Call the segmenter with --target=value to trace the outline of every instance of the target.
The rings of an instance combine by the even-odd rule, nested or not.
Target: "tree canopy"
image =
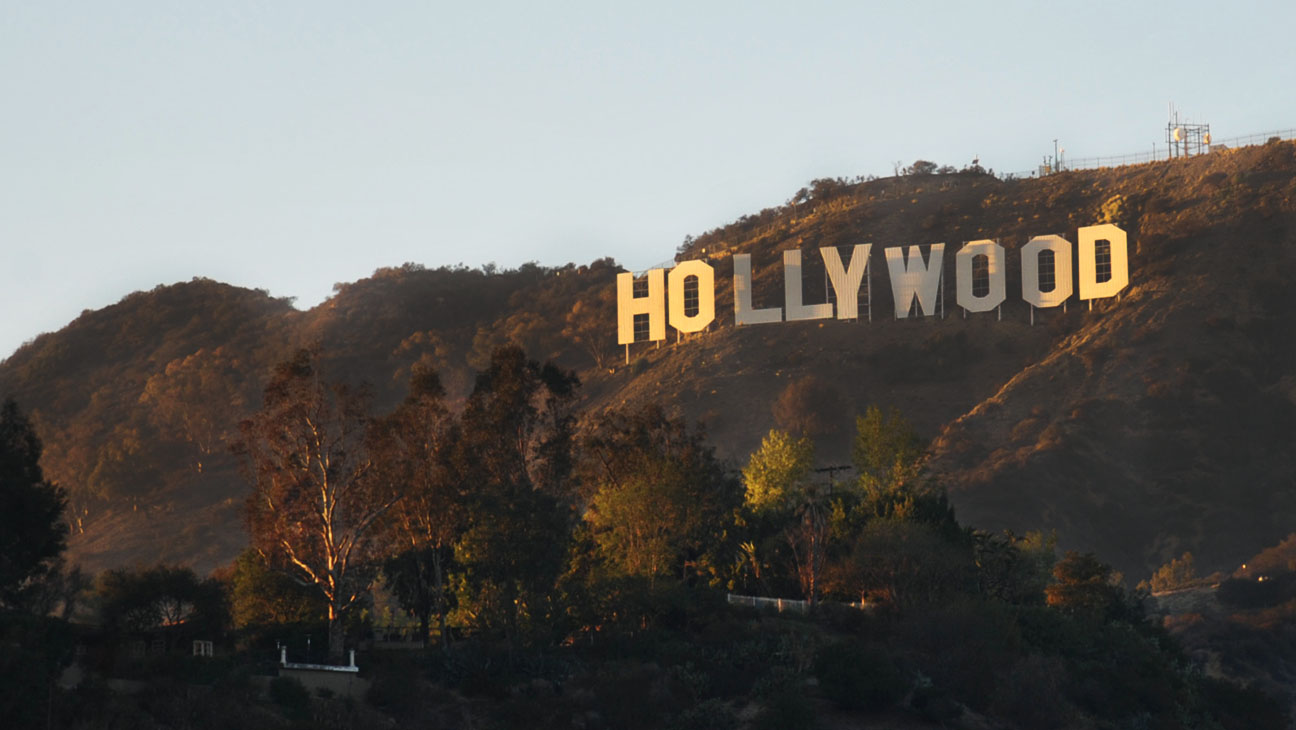
[[[185,624],[213,633],[222,629],[228,616],[223,589],[215,579],[200,579],[189,568],[160,565],[136,570],[126,569],[111,570],[102,575],[99,582],[100,618],[109,630],[119,632],[142,632],[164,627]]]
[[[62,520],[66,502],[61,489],[44,479],[40,464],[41,443],[29,421],[12,399],[7,399],[0,408],[0,607],[16,607],[21,605],[33,584],[49,574],[66,545],[67,527]]]
[[[807,490],[811,488],[811,472],[813,465],[813,442],[806,436],[794,436],[786,431],[771,430],[762,441],[760,448],[752,454],[743,472],[747,504],[757,510],[779,510],[794,509],[807,498]]]
[[[705,556],[724,542],[725,530],[742,498],[739,486],[706,443],[701,427],[692,428],[681,418],[669,418],[660,406],[649,403],[637,410],[608,412],[592,424],[583,441],[582,475],[585,489],[591,493],[586,519],[594,529],[594,537],[602,555],[620,572],[650,579],[669,574],[683,577],[707,570]]]
[[[390,537],[394,554],[385,559],[383,569],[386,582],[404,608],[419,619],[423,642],[429,641],[430,616],[437,614],[443,647],[447,638],[446,613],[449,607],[447,570],[453,558],[453,545],[464,530],[465,484],[454,469],[453,458],[459,431],[457,419],[443,404],[444,390],[437,372],[425,362],[413,365],[407,399],[391,414],[377,423],[371,443],[377,458],[378,478],[388,482],[392,490],[403,494],[392,513]]]
[[[549,596],[563,568],[574,517],[571,473],[574,420],[571,405],[578,382],[574,374],[548,363],[541,365],[514,345],[494,350],[488,367],[480,373],[461,417],[462,434],[456,445],[454,468],[468,486],[465,529],[455,545],[455,557],[463,570],[460,605],[486,627],[502,631],[511,639],[517,639],[527,623],[546,615]]]
[[[746,485],[746,503],[755,513],[768,515],[784,525],[782,531],[792,552],[802,593],[809,602],[815,602],[821,589],[821,580],[828,530],[833,484],[813,479],[813,443],[808,436],[795,437],[781,430],[771,430],[758,450],[753,453],[743,474]]]
[[[246,516],[254,546],[276,567],[302,581],[319,587],[328,602],[330,631],[329,646],[331,656],[342,656],[342,614],[365,594],[372,579],[372,560],[381,552],[380,521],[400,497],[375,476],[366,446],[368,419],[364,395],[343,384],[327,382],[318,371],[311,352],[303,350],[279,366],[266,388],[263,408],[240,426],[242,437],[237,448],[246,455],[253,491],[246,504]]]

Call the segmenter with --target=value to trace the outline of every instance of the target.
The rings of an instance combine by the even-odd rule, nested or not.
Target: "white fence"
[[[1114,167],[1166,160],[1182,157],[1182,153],[1177,154],[1167,146],[1163,145],[1146,152],[1106,156],[1068,159],[1064,158],[1058,161],[1056,171],[1062,171]],[[1214,139],[1209,146],[1213,148],[1231,148],[1265,143],[1271,139],[1289,140],[1296,139],[1296,129],[1286,129],[1240,136],[1224,139]],[[1036,170],[1010,173],[1005,177],[1020,178],[1029,178],[1048,171]]]
[[[812,605],[808,601],[792,599],[774,598],[738,595],[730,593],[727,596],[727,602],[732,605],[748,606],[753,608],[774,610],[780,613],[787,612],[801,614],[808,614]],[[828,604],[861,610],[873,610],[874,604],[862,602],[845,604],[841,602],[821,601],[819,605]]]

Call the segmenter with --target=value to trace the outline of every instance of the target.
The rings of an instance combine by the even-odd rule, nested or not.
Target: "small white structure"
[[[304,663],[290,663],[287,658],[287,647],[280,647],[280,676],[293,677],[314,694],[323,689],[338,697],[362,698],[368,687],[368,682],[358,677],[359,669],[355,662],[355,650],[349,652],[349,664],[345,666]]]

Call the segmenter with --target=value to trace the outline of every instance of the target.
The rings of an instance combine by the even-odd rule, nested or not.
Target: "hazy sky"
[[[983,2],[834,3],[386,2],[79,2],[0,0],[0,238],[6,268],[0,358],[37,333],[59,329],[84,309],[107,306],[133,290],[204,276],[297,298],[303,308],[327,298],[334,282],[361,279],[380,266],[541,262],[549,266],[611,256],[633,270],[669,260],[682,239],[786,200],[813,178],[891,173],[895,162],[922,158],[960,167],[976,157],[999,172],[1029,170],[1052,151],[1055,137],[1071,157],[1149,151],[1162,140],[1170,100],[1194,121],[1209,122],[1217,139],[1296,126],[1296,3]]]

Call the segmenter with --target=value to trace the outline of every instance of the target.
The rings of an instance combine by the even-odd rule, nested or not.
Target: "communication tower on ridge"
[[[1209,124],[1194,124],[1180,120],[1179,112],[1171,102],[1169,109],[1170,116],[1166,129],[1166,141],[1170,158],[1185,157],[1210,151],[1211,137]]]

